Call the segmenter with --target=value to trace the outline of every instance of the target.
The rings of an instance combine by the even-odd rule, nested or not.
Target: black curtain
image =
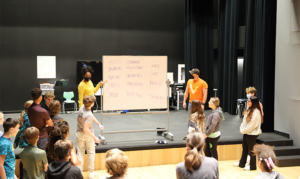
[[[263,79],[264,59],[263,61],[264,56],[263,51],[264,43],[263,32],[264,34],[263,23],[263,7],[264,1],[260,0],[246,0],[246,14],[245,37],[244,60],[243,79],[243,89],[242,93],[246,99],[245,89],[250,86],[254,86],[257,90],[257,95],[261,100],[262,91]]]
[[[238,29],[239,1],[240,0],[220,0],[219,10],[220,14],[219,27],[219,64],[218,68],[219,82],[219,89],[218,89],[220,101],[220,105],[223,109],[223,111],[232,114],[236,114],[237,98],[237,59],[238,37],[239,32]]]
[[[264,122],[261,127],[263,132],[274,132],[274,108],[275,86],[275,64],[276,42],[276,24],[277,4],[277,0],[264,0],[264,6],[263,10],[264,10],[263,16],[264,42],[263,54],[264,58],[263,82],[262,95],[262,103],[264,106]]]
[[[259,97],[264,107],[264,122],[261,127],[263,132],[274,132],[274,108],[275,74],[275,62],[276,28],[276,14],[277,0],[247,0],[247,5],[246,24],[245,45],[244,68],[243,72],[244,80],[243,86],[245,90],[245,88],[250,86],[254,86],[258,92],[257,96]],[[245,94],[245,91],[242,92]]]
[[[203,1],[196,0],[185,0],[185,22],[184,45],[184,50],[185,72],[185,78],[186,84],[190,77],[189,70],[197,67],[200,71],[200,78],[207,82],[208,86],[208,97],[207,102],[209,99],[209,97],[213,96],[213,82],[214,78],[213,73],[213,64],[214,60],[213,55],[213,0],[201,0]]]

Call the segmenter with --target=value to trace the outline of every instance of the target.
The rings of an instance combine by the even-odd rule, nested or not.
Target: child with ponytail
[[[193,131],[189,133],[187,137],[186,144],[187,154],[185,155],[184,162],[178,164],[176,168],[176,173],[177,179],[200,179],[204,178],[215,179],[219,178],[219,173],[218,162],[214,158],[202,156],[200,152],[204,147],[205,145],[205,139],[203,134],[202,133]]]
[[[198,100],[193,100],[192,102],[191,113],[189,123],[189,128],[188,132],[190,132],[194,130],[197,131],[202,132],[200,133],[205,134],[205,116],[203,110],[201,106],[201,102]]]
[[[212,111],[209,115],[207,120],[206,127],[205,135],[206,139],[205,155],[208,157],[212,157],[218,160],[218,154],[217,149],[218,139],[219,141],[221,135],[220,128],[220,121],[224,118],[223,115],[222,109],[219,106],[220,102],[219,98],[215,97],[213,98],[211,98],[209,102],[209,106],[212,110]]]
[[[275,171],[271,171],[275,168],[276,156],[273,150],[274,147],[272,147],[268,145],[263,144],[259,145],[258,144],[253,147],[253,152],[255,156],[256,154],[258,168],[262,171],[255,179],[285,179],[285,178]]]
[[[25,138],[25,130],[30,127],[31,127],[27,112],[28,108],[32,105],[33,101],[34,100],[30,100],[24,103],[24,109],[21,113],[18,119],[20,121],[20,125],[21,125],[19,129],[20,129],[15,139],[14,144],[14,148],[16,149],[19,145],[19,148],[24,148],[28,146],[28,144]]]
[[[77,166],[82,163],[79,161],[78,157],[77,157],[75,148],[70,140],[67,140],[69,136],[70,132],[70,130],[68,122],[64,120],[55,120],[53,124],[51,133],[48,138],[48,144],[46,148],[47,156],[49,164],[52,162],[57,161],[59,160],[58,156],[55,153],[54,148],[54,144],[59,140],[65,140],[69,142],[71,146],[73,146],[71,158],[70,160],[72,165],[75,166]]]

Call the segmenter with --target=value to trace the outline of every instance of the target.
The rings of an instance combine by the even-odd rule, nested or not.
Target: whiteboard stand
[[[172,141],[173,141],[173,134],[169,132],[169,91],[170,83],[168,79],[166,82],[167,86],[167,90],[168,92],[166,100],[167,100],[167,110],[165,111],[158,111],[138,112],[134,112],[122,114],[118,113],[103,113],[103,108],[101,108],[101,124],[103,124],[103,118],[104,116],[121,115],[131,115],[150,114],[167,114],[168,121],[167,128],[168,129],[147,129],[122,131],[115,131],[103,132],[103,130],[101,130],[101,135],[99,135],[99,137],[101,140],[101,144],[106,145],[107,143],[103,134],[110,134],[123,133],[127,133],[146,132],[152,132],[163,131],[162,136],[168,138]],[[102,95],[101,102],[101,106],[103,106],[103,97]],[[104,90],[102,84],[101,86],[103,94],[104,96]]]

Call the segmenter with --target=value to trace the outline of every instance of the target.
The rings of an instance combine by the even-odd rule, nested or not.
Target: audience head
[[[0,113],[0,125],[2,125],[4,121],[4,115],[1,111]]]
[[[48,91],[49,92],[46,92],[44,96],[45,103],[48,107],[51,101],[52,102],[55,97],[55,96],[52,92]]]
[[[25,136],[27,143],[32,145],[36,145],[37,142],[39,138],[39,130],[35,127],[30,127],[26,129],[25,132]]]
[[[187,152],[185,156],[185,165],[186,169],[190,171],[194,171],[195,169],[199,168],[202,162],[202,157],[201,159],[200,151],[204,148],[205,142],[205,138],[203,134],[202,133],[193,131],[189,133],[186,140],[186,144]]]
[[[196,68],[193,69],[189,71],[190,73],[194,78],[196,80],[199,78],[200,74],[200,70]]]
[[[212,97],[211,99],[210,97],[209,106],[210,108],[215,109],[213,108],[218,108],[220,104],[220,101],[218,97]]]
[[[52,100],[54,101],[50,102],[49,106],[49,110],[50,114],[55,115],[56,115],[60,112],[61,106],[60,102],[57,100]]]
[[[94,71],[92,67],[90,66],[85,66],[81,68],[81,73],[85,81],[88,82],[91,78],[93,72],[94,74]]]
[[[125,156],[124,152],[118,149],[112,149],[106,152],[105,166],[107,170],[107,174],[108,173],[114,177],[118,177],[126,175],[126,174],[128,167],[128,158],[129,157]]]
[[[192,101],[191,112],[193,113],[198,112],[200,114],[204,113],[203,112],[201,105],[201,102],[198,100],[194,100]]]
[[[58,140],[54,145],[54,151],[56,155],[58,160],[64,160],[62,159],[69,160],[71,158],[71,154],[72,152],[73,146],[72,142],[65,140]]]
[[[56,120],[58,121],[54,121],[53,124],[52,128],[53,128],[50,135],[49,134],[47,149],[47,156],[53,160],[57,161],[58,159],[55,152],[54,151],[54,144],[59,140],[65,140],[69,137],[70,131],[68,122],[64,120]]]
[[[33,88],[31,91],[31,96],[34,101],[34,102],[39,103],[42,101],[42,90],[39,88]]]
[[[94,106],[94,102],[96,99],[94,95],[87,95],[83,100],[83,102],[84,106],[88,109],[92,108]]]
[[[247,103],[248,109],[243,113],[246,114],[247,112],[247,116],[246,121],[249,122],[251,121],[251,118],[254,110],[257,109],[260,111],[261,117],[261,123],[263,123],[263,118],[262,111],[260,105],[259,99],[255,96],[251,96],[248,100]]]
[[[19,120],[11,118],[7,118],[4,122],[3,124],[4,132],[5,133],[10,133],[8,134],[15,137],[19,131],[20,124]]]
[[[246,88],[246,93],[248,94],[247,97],[249,98],[251,96],[256,96],[257,92],[257,90],[253,87],[249,86],[251,87]]]
[[[29,100],[27,101],[26,101],[24,105],[24,109],[21,113],[18,119],[19,119],[20,123],[20,125],[22,125],[24,121],[24,115],[27,111],[30,106],[32,105],[33,101],[34,100]]]
[[[257,156],[258,166],[262,171],[270,172],[270,174],[275,167],[276,159],[277,161],[276,156],[273,150],[274,147],[269,146],[269,145],[262,144],[258,145],[258,144],[253,147],[253,154]]]

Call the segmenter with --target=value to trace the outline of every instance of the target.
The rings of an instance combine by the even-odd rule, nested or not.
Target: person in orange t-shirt
[[[204,108],[207,98],[208,86],[206,82],[200,78],[199,79],[200,74],[200,70],[196,68],[195,68],[188,72],[195,78],[193,79],[188,80],[186,90],[184,95],[183,106],[185,109],[187,106],[186,101],[189,95],[189,100],[188,109],[189,117],[191,114],[191,105],[192,101],[196,99],[200,101],[201,102],[201,106],[204,112]]]

